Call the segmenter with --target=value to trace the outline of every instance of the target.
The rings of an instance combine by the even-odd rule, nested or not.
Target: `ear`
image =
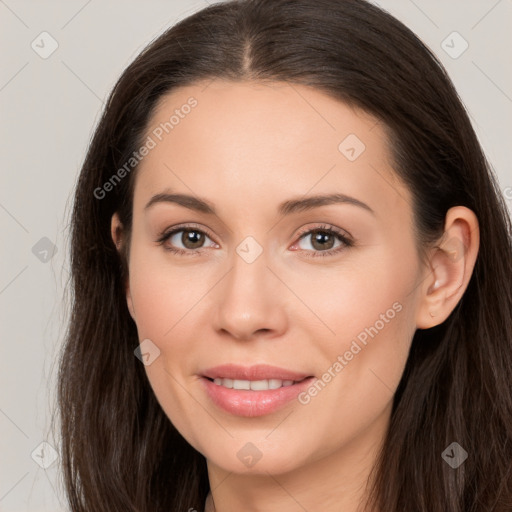
[[[431,250],[425,276],[422,284],[420,301],[418,305],[416,317],[417,329],[427,329],[443,323],[450,315],[461,299],[468,285],[475,266],[479,248],[480,238],[478,219],[472,210],[461,206],[450,208],[446,216],[444,233],[436,247]]]
[[[123,252],[124,234],[124,229],[122,224],[116,211],[113,215],[111,219],[111,233],[112,239],[119,253]],[[132,297],[131,296],[129,280],[128,276],[126,283],[126,295],[127,305],[131,316],[135,321],[135,316]]]

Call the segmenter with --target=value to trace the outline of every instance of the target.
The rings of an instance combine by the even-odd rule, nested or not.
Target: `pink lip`
[[[241,380],[263,380],[270,379],[287,380],[300,381],[309,376],[308,374],[295,372],[278,367],[262,364],[249,367],[245,367],[233,364],[226,364],[210,368],[201,372],[201,376],[212,379],[219,378],[225,378]]]
[[[201,380],[207,394],[215,405],[232,414],[247,417],[254,417],[269,414],[283,407],[294,399],[311,384],[315,377],[267,365],[258,365],[247,368],[235,365],[222,365],[203,371]],[[272,379],[297,381],[293,384],[276,389],[260,391],[231,389],[217,384],[210,380],[215,378],[225,378],[241,380],[261,380]]]

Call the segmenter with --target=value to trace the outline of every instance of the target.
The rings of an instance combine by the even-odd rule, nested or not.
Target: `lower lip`
[[[298,383],[276,389],[259,391],[230,389],[220,385],[218,385],[203,376],[201,379],[210,398],[217,406],[230,413],[238,416],[253,417],[269,414],[283,407],[294,399],[312,383],[315,377],[309,377]]]

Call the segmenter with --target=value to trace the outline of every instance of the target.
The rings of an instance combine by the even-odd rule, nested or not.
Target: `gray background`
[[[56,373],[56,356],[64,335],[67,311],[65,289],[68,277],[67,232],[73,187],[90,138],[108,93],[122,71],[143,47],[170,25],[207,5],[206,1],[128,1],[96,0],[40,1],[0,0],[2,63],[0,67],[1,151],[0,224],[2,232],[2,247],[0,271],[0,298],[2,353],[0,360],[0,511],[15,512],[27,511],[56,512],[65,509],[57,462],[51,463],[52,448],[40,444],[45,441],[58,451],[59,445],[50,432],[51,410]],[[512,210],[512,172],[509,159],[512,118],[512,74],[510,65],[512,0],[399,0],[374,1],[409,26],[441,58],[472,118],[476,132],[498,176],[508,207]],[[59,45],[54,53],[44,58],[53,44],[49,36],[39,36],[46,30]],[[465,43],[457,36],[447,36],[457,31],[470,47],[455,59]]]

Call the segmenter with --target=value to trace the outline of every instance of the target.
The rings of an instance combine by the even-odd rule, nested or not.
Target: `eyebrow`
[[[364,209],[375,215],[373,209],[363,202],[353,197],[338,193],[334,193],[287,200],[278,206],[278,214],[284,216],[313,209],[318,207],[335,204],[350,204]],[[217,216],[215,208],[210,202],[204,199],[189,195],[174,193],[160,193],[153,196],[146,205],[144,210],[147,210],[154,205],[160,203],[173,203],[201,213]]]

